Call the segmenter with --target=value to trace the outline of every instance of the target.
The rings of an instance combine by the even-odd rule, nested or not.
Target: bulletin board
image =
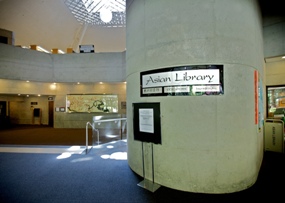
[[[150,142],[156,144],[161,144],[161,124],[160,107],[160,103],[133,103],[133,122],[134,136],[134,140],[145,142]]]

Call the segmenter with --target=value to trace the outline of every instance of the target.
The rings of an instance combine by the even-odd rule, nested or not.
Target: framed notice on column
[[[151,142],[157,144],[161,144],[161,130],[160,109],[160,103],[133,103],[133,122],[134,136],[134,140],[136,140],[144,142]]]

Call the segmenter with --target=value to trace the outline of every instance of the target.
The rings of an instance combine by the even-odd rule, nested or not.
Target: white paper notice
[[[154,133],[154,120],[153,109],[139,109],[139,128],[140,132]]]

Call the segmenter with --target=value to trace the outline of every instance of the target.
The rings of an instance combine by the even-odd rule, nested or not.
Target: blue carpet
[[[143,180],[129,168],[126,158],[127,147],[127,143],[122,141],[105,144],[98,148],[93,148],[87,155],[83,154],[70,154],[65,158],[59,154],[8,153],[0,153],[0,203],[92,203],[142,203],[171,202],[175,203],[179,202],[199,202],[203,203],[210,202],[241,202],[251,200],[261,201],[265,198],[270,198],[270,203],[279,200],[282,195],[284,187],[279,185],[284,183],[284,165],[281,167],[284,162],[280,164],[280,161],[284,161],[284,156],[267,153],[257,183],[247,190],[237,193],[220,195],[200,194],[178,191],[164,187],[160,188],[154,193],[136,185]]]
[[[93,148],[87,155],[74,154],[67,158],[58,159],[60,154],[38,154],[0,153],[0,176],[1,180],[0,185],[0,202],[33,202],[37,203],[42,202],[61,202],[131,202],[155,202],[147,190],[136,186],[140,179],[136,174],[132,172],[128,165],[127,160],[110,156],[113,154],[122,154],[126,153],[126,143],[121,141],[114,148],[110,149],[105,146],[112,146],[112,144],[106,145],[100,149]],[[102,154],[104,158],[101,158]]]

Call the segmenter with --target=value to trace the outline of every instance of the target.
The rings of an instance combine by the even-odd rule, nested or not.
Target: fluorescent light
[[[50,52],[40,46],[36,46],[37,51],[45,52],[46,53],[50,53]]]
[[[58,52],[60,54],[65,54],[65,52],[59,49]]]

